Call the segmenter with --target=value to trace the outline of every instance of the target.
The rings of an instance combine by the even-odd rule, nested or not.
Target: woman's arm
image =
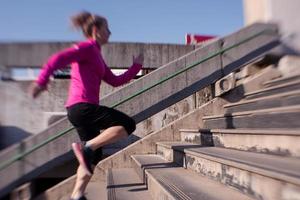
[[[86,52],[88,51],[88,47],[79,47],[78,45],[74,45],[74,47],[66,49],[51,56],[43,66],[41,71],[37,79],[34,83],[32,83],[30,88],[30,92],[33,98],[36,98],[41,92],[45,90],[49,81],[50,76],[52,75],[55,70],[66,67],[68,65],[74,62],[78,62],[86,58],[86,56],[90,53]]]
[[[142,67],[143,62],[144,58],[142,54],[141,54],[135,58],[133,58],[133,65],[124,73],[118,76],[112,73],[111,69],[109,67],[105,66],[106,68],[105,74],[103,78],[104,81],[111,85],[115,87],[120,86],[128,82],[135,77]]]
[[[51,56],[48,60],[43,66],[42,70],[39,75],[37,81],[36,79],[37,84],[41,86],[41,87],[45,87],[49,81],[50,76],[52,75],[55,70],[63,68],[70,64],[74,62],[78,62],[84,58],[85,54],[85,50],[86,49],[75,46],[76,47],[69,48],[55,54]]]

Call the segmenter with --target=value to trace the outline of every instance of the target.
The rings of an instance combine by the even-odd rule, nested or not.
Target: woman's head
[[[92,14],[88,12],[84,11],[84,12],[79,13],[71,18],[73,26],[76,28],[81,29],[86,38],[91,38],[97,40],[98,43],[103,44],[107,43],[110,35],[111,34],[108,25],[107,21],[104,17],[97,15]]]

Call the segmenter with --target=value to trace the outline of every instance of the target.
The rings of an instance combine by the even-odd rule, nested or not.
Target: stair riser
[[[146,183],[146,176],[143,168],[142,168],[138,165],[136,161],[133,160],[132,163],[133,163],[133,167],[138,176],[143,183]]]
[[[271,90],[258,93],[254,94],[247,95],[246,97],[247,99],[251,99],[261,97],[272,95],[273,95],[281,93],[288,91],[290,91],[300,89],[300,84],[295,84],[285,87],[283,87],[276,89]]]
[[[285,156],[300,157],[300,136],[295,136],[273,135],[247,135],[241,134],[243,135],[237,134],[218,134],[214,133],[213,136],[214,146],[219,147],[231,148],[234,149],[248,151],[261,153],[265,153],[275,155]]]
[[[96,199],[119,200],[138,200],[142,199],[139,197],[144,196],[143,200],[152,200],[145,184],[141,183],[138,177],[133,168],[122,168],[118,169],[109,169],[107,172],[107,198],[95,197],[92,199]]]
[[[167,160],[172,162],[174,158],[174,154],[175,154],[173,150],[173,149],[168,148],[160,145],[157,145],[157,155],[160,155]]]
[[[110,200],[114,200],[112,199],[116,200],[116,193],[114,188],[110,188],[113,184],[114,186],[113,174],[112,169],[109,169],[107,172],[107,199]]]
[[[279,80],[264,84],[265,87],[270,87],[278,85],[287,83],[293,81],[299,80],[300,78],[300,76],[296,76],[294,77],[287,78],[285,79]]]
[[[190,132],[184,131],[186,132],[181,132],[181,141],[183,142],[187,142],[195,144],[198,144],[202,146],[213,146],[212,134],[210,133],[202,133]]]
[[[285,183],[278,180],[255,173],[251,172],[238,168],[207,159],[196,156],[192,154],[187,153],[185,159],[186,167],[188,169],[212,178],[217,181],[218,181],[227,186],[232,187],[240,191],[257,199],[272,200],[276,200],[287,199],[285,195],[288,195],[289,191],[293,191],[293,195],[300,195],[300,186],[296,186],[292,184]]]
[[[286,106],[296,105],[300,105],[300,96],[285,96],[287,97],[283,97],[265,100],[257,101],[245,104],[238,105],[225,108],[226,109],[226,113],[231,113],[238,112],[255,110],[272,108]]]
[[[184,153],[176,150],[171,149],[167,147],[159,145],[157,145],[157,154],[160,155],[167,160],[171,162],[175,162],[177,164],[181,166],[183,165],[183,161]]]
[[[243,134],[217,133],[213,133],[209,139],[206,135],[208,141],[211,141],[212,146],[218,147],[222,147],[234,149],[254,152],[271,154],[274,155],[287,156],[296,157],[300,158],[300,136],[278,135],[265,135]],[[181,132],[182,141],[191,142],[195,144],[201,144],[200,138],[202,134],[200,133],[195,133]]]
[[[152,197],[152,199],[159,200],[176,200],[178,199],[174,197],[163,188],[163,187],[151,174],[147,173],[147,181],[148,189]]]
[[[300,123],[298,119],[300,119],[300,113],[295,112],[293,113],[275,113],[257,114],[253,115],[233,116],[231,117],[229,116],[221,118],[209,119],[205,119],[204,126],[204,128],[213,129],[239,128],[298,128],[300,127]]]

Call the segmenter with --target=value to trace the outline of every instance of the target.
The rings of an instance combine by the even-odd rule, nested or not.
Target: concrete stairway
[[[240,199],[289,200],[300,199],[300,110],[299,75],[294,77],[282,78],[267,82],[264,89],[246,94],[244,99],[238,102],[224,105],[224,114],[203,117],[204,123],[204,129],[180,129],[181,141],[173,142],[156,142],[156,154],[132,155],[131,158],[134,164],[134,168],[130,168],[114,170],[109,170],[108,177],[108,199],[141,199],[140,193],[146,199],[182,199],[186,200],[195,199]],[[134,179],[133,183],[129,177]]]
[[[155,199],[203,199],[207,200],[218,199],[252,199],[236,191],[226,187],[204,176],[199,175],[191,170],[187,170],[174,162],[168,160],[160,155],[136,155],[132,157],[136,166],[134,169],[126,168],[125,169],[109,170],[108,175],[108,199]],[[205,187],[203,187],[203,183],[205,183]],[[161,143],[157,145],[164,145]],[[133,178],[136,180],[132,182]]]
[[[230,35],[226,36],[193,51],[161,67],[147,75],[106,96],[101,99],[101,104],[109,106],[115,105],[117,109],[126,113],[134,118],[138,124],[143,121],[200,90],[212,84],[226,75],[244,66],[250,62],[266,54],[273,48],[280,44],[276,25],[268,24],[255,24],[244,28]],[[16,187],[39,176],[50,169],[59,165],[71,159],[73,154],[70,153],[70,149],[71,143],[78,140],[78,136],[73,129],[66,129],[66,127],[71,127],[67,119],[63,118],[41,133],[25,140],[21,143],[14,146],[0,153],[0,159],[6,162],[1,166],[0,175],[3,179],[0,182],[0,196],[4,195]],[[136,92],[143,90],[142,94]],[[109,161],[103,160],[103,164]],[[158,84],[161,80],[165,81]]]

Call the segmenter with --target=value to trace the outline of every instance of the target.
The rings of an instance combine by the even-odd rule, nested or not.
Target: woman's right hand
[[[29,91],[30,95],[34,98],[38,97],[41,93],[42,92],[47,89],[45,88],[47,87],[44,87],[39,85],[35,82],[33,82],[30,86]]]

